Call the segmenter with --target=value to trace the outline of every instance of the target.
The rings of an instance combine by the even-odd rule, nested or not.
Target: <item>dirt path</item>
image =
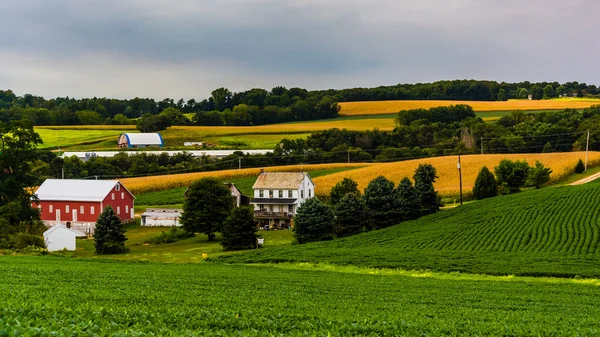
[[[570,184],[568,185],[579,185],[587,183],[599,178],[600,178],[600,172],[599,172],[588,177],[581,179]]]

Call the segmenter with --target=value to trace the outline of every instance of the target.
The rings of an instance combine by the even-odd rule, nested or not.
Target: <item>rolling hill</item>
[[[476,202],[387,228],[333,241],[273,248],[221,257],[220,261],[248,263],[279,262],[306,262],[381,267],[502,275],[559,276],[573,277],[577,276],[596,277],[600,275],[597,262],[600,257],[600,184],[594,183],[586,185],[551,188],[498,197]]]

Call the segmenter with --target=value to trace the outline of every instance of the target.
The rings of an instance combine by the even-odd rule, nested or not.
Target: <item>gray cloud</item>
[[[491,79],[501,81],[532,80],[597,82],[600,69],[594,64],[600,53],[600,46],[594,42],[599,23],[600,5],[592,0],[556,1],[531,0],[526,2],[518,1],[466,0],[442,2],[435,0],[408,1],[402,0],[302,0],[292,1],[270,0],[181,0],[177,1],[145,0],[59,0],[55,1],[25,0],[0,3],[0,16],[4,29],[0,30],[0,87],[11,88],[20,94],[27,92],[41,95],[100,96],[129,97],[134,96],[204,98],[215,87],[226,86],[234,90],[280,85],[318,88],[364,86],[461,78]]]

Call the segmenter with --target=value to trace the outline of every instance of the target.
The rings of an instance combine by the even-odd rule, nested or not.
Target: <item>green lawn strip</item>
[[[135,212],[143,212],[144,208],[152,207],[161,208],[153,205],[181,205],[184,201],[183,195],[187,187],[180,187],[161,191],[153,191],[137,195],[136,196],[136,201]],[[252,186],[256,180],[256,176],[231,179],[227,180],[227,182],[231,182],[235,184],[240,191],[245,195],[249,196],[253,196]],[[339,168],[316,170],[308,171],[309,175],[313,178],[359,168],[361,167],[351,167],[347,168]]]
[[[558,283],[524,279],[483,279],[466,277],[461,279],[415,275],[358,273],[333,270],[211,264],[166,264],[111,262],[50,257],[17,257],[5,256],[0,258],[0,332],[4,335],[55,335],[59,336],[90,335],[135,335],[210,336],[214,335],[283,336],[342,336],[492,335],[531,336],[596,335],[600,333],[598,325],[600,293],[596,285],[572,282]]]
[[[600,245],[597,238],[600,231],[600,208],[593,206],[600,202],[600,184],[548,188],[482,200],[403,223],[389,228],[331,241],[260,250],[223,258],[219,260],[233,263],[318,262],[379,268],[393,268],[502,275],[517,275],[571,277],[600,277],[597,261],[600,257]]]

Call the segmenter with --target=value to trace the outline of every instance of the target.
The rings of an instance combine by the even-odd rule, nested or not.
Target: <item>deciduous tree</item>
[[[494,171],[497,181],[499,185],[504,186],[508,189],[510,193],[515,193],[520,191],[520,187],[524,186],[527,180],[529,173],[530,167],[526,161],[512,161],[507,159],[503,159],[495,168]]]
[[[536,160],[535,166],[529,169],[527,185],[532,186],[539,188],[546,183],[550,181],[550,175],[552,172],[551,168],[546,167],[540,162]]]

